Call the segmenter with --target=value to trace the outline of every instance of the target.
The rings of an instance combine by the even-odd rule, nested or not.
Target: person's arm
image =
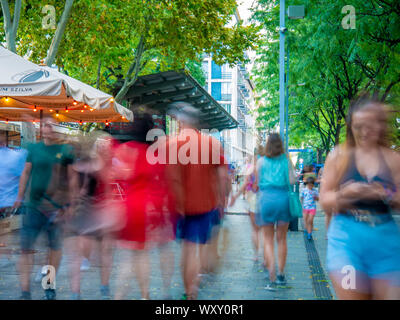
[[[18,209],[23,201],[26,189],[28,183],[32,168],[32,163],[30,162],[26,162],[25,166],[20,178],[19,185],[18,195],[13,207],[14,209]]]
[[[233,206],[237,199],[240,195],[241,194],[245,192],[245,190],[250,178],[250,175],[247,175],[243,184],[237,192],[237,193],[233,195],[231,199],[230,206]]]

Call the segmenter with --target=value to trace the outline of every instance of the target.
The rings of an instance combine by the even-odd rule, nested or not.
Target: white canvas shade
[[[41,117],[50,116],[56,120],[62,122],[118,122],[133,121],[133,112],[115,102],[112,96],[46,66],[39,66],[0,46],[0,120],[13,121],[39,121]]]

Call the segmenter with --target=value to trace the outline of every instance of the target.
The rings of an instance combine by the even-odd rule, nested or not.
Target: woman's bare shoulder
[[[388,148],[382,148],[381,150],[384,157],[389,166],[393,169],[395,169],[400,170],[400,153],[392,149]]]

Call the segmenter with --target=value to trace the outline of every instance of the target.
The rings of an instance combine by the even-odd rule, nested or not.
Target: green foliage
[[[301,20],[286,20],[287,30],[287,50],[290,54],[289,93],[290,91],[289,110],[290,117],[289,144],[297,148],[303,144],[321,148],[327,152],[336,144],[344,139],[345,117],[350,101],[358,94],[364,91],[371,91],[383,101],[397,104],[400,91],[400,63],[400,8],[397,0],[373,0],[369,1],[357,0],[318,1],[308,0],[287,0],[288,5],[306,5],[306,18]],[[279,119],[279,0],[259,0],[258,6],[253,13],[253,20],[259,23],[265,32],[257,50],[257,58],[254,69],[256,86],[261,95],[261,102],[259,122],[267,128],[275,127]],[[356,29],[344,29],[341,24],[345,14],[340,13],[345,5],[353,5],[356,10]]]
[[[227,26],[237,7],[236,0],[89,0],[75,0],[67,27],[56,58],[56,64],[70,75],[92,85],[99,84],[100,89],[116,94],[114,88],[133,83],[137,76],[166,70],[187,68],[202,83],[202,75],[198,67],[199,55],[203,53],[212,54],[215,62],[233,64],[244,60],[243,52],[252,47],[257,38],[257,29],[253,26]],[[56,9],[58,22],[63,11],[65,1],[49,0],[31,0],[23,2],[20,25],[17,36],[17,52],[22,55],[29,55],[30,60],[37,63],[47,55],[55,30],[42,28],[42,20],[45,15],[41,11],[45,5],[53,5]],[[0,38],[5,37],[0,29]]]

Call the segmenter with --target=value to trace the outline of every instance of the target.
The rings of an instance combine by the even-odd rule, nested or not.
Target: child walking
[[[303,216],[305,228],[307,232],[307,239],[310,240],[312,239],[313,222],[316,212],[316,203],[319,199],[318,191],[315,187],[315,177],[308,177],[306,181],[306,186],[303,190],[301,196],[303,207]]]

